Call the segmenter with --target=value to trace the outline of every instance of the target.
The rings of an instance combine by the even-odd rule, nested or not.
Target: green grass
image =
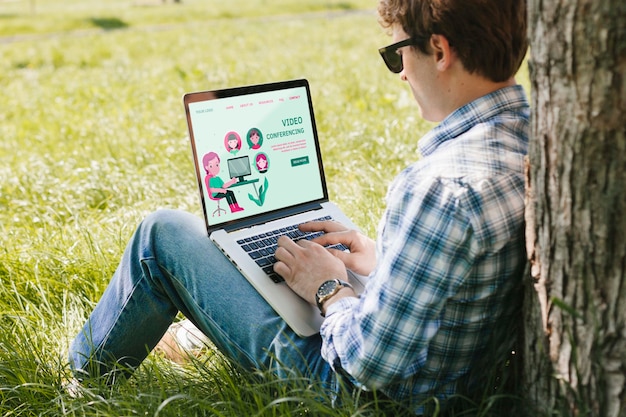
[[[113,0],[104,2],[94,0],[42,1],[30,0],[0,0],[0,35],[8,36],[57,33],[98,28],[105,30],[156,25],[166,25],[205,22],[216,20],[239,18],[253,18],[297,14],[303,13],[354,10],[373,7],[372,2],[364,0],[336,1],[327,1],[305,0],[298,2],[291,0],[258,0],[254,1],[232,0],[225,2],[213,1],[209,3],[197,0],[183,0],[179,5],[170,0],[164,3],[159,0]]]
[[[330,407],[330,399],[303,380],[279,381],[268,376],[239,373],[213,352],[181,368],[152,355],[129,382],[112,388],[94,387],[81,399],[72,399],[59,386],[67,373],[66,348],[88,315],[106,285],[135,226],[148,213],[162,206],[200,213],[181,99],[187,91],[304,77],[311,83],[331,195],[365,232],[374,237],[388,182],[405,166],[417,159],[417,139],[431,127],[421,120],[406,85],[386,70],[375,50],[390,41],[376,23],[375,2],[359,0],[341,2],[237,0],[222,2],[184,0],[182,4],[50,0],[36,3],[32,14],[29,1],[0,2],[0,345],[0,416],[62,415],[114,416],[125,415],[377,415],[402,413],[385,402],[369,398],[345,398],[338,410]]]

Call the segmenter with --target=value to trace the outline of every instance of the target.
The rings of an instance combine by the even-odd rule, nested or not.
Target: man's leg
[[[208,238],[203,221],[195,216],[179,211],[161,210],[147,217],[138,228],[125,251],[121,262],[104,294],[82,330],[71,345],[70,362],[79,378],[81,371],[93,376],[111,371],[116,363],[132,368],[138,366],[161,338],[179,310],[205,333],[224,355],[242,366],[252,369],[272,369],[281,374],[290,370],[330,383],[332,372],[320,355],[321,340],[318,335],[302,339],[293,332]]]

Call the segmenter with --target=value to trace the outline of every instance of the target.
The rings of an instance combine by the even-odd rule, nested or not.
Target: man
[[[375,242],[334,222],[316,222],[300,226],[305,230],[324,230],[326,234],[311,242],[280,238],[275,270],[299,296],[316,305],[316,294],[325,292],[320,307],[325,319],[319,335],[300,339],[254,290],[206,236],[203,221],[183,212],[161,210],[146,218],[135,233],[110,284],[84,328],[72,345],[70,359],[77,375],[108,372],[116,361],[128,366],[137,366],[157,343],[180,310],[229,358],[244,367],[270,369],[282,375],[292,370],[335,387],[339,378],[356,387],[375,389],[421,413],[425,401],[434,396],[443,404],[455,393],[472,390],[473,374],[489,350],[497,329],[507,324],[506,308],[509,296],[520,280],[525,258],[523,228],[524,194],[523,161],[527,146],[529,108],[522,88],[513,80],[526,52],[525,1],[516,0],[381,0],[378,8],[382,24],[392,32],[393,44],[379,50],[389,69],[409,84],[424,119],[442,122],[418,142],[422,157],[402,172],[389,187],[386,210]],[[367,286],[361,297],[333,280],[347,280],[346,269],[370,276]],[[321,245],[342,243],[350,247],[350,253],[328,250]]]

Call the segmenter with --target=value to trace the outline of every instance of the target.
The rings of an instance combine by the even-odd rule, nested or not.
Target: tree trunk
[[[530,73],[532,93],[532,126],[527,189],[527,244],[532,276],[526,289],[525,300],[524,382],[530,399],[541,408],[541,414],[555,410],[563,415],[590,416],[626,416],[626,86],[626,0],[529,0]]]

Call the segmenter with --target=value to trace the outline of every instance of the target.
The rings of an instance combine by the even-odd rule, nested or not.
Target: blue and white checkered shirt
[[[344,298],[329,306],[321,331],[323,340],[322,355],[337,371],[348,374],[355,384],[371,389],[378,389],[391,398],[408,403],[419,413],[419,402],[435,394],[442,399],[456,392],[459,379],[469,372],[477,357],[484,353],[492,328],[501,323],[507,296],[519,281],[525,260],[523,223],[524,219],[524,157],[527,151],[529,126],[529,107],[522,86],[513,86],[502,89],[474,101],[457,110],[419,141],[422,158],[399,174],[389,188],[386,211],[379,227],[377,246],[377,266],[370,276],[366,289],[360,298]]]

